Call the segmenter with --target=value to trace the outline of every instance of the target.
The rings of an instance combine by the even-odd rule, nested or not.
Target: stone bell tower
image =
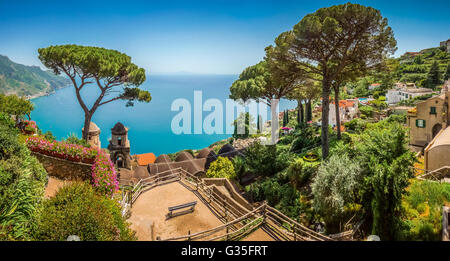
[[[116,168],[124,168],[131,169],[130,143],[128,139],[128,129],[122,123],[118,122],[111,130],[111,134],[112,134],[110,142],[108,146],[108,150],[110,151],[110,156],[112,161],[115,165]]]

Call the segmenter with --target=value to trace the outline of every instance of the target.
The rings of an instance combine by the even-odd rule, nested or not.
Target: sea
[[[111,129],[117,122],[121,122],[129,129],[128,136],[130,142],[131,154],[139,154],[152,152],[156,155],[171,153],[186,149],[202,149],[217,141],[225,139],[231,136],[230,134],[207,134],[203,132],[199,134],[177,134],[172,131],[172,120],[180,111],[171,110],[172,103],[178,99],[186,99],[192,104],[191,115],[193,115],[194,101],[194,91],[201,91],[203,104],[207,99],[218,99],[224,104],[223,112],[225,120],[223,133],[225,133],[225,124],[231,125],[234,119],[225,119],[225,101],[229,96],[229,88],[239,75],[149,75],[140,88],[150,91],[152,98],[151,102],[147,103],[135,102],[134,106],[127,107],[125,101],[118,100],[99,107],[95,113],[92,120],[101,129],[100,138],[102,147],[107,148],[111,134]],[[57,139],[66,138],[73,133],[81,137],[84,120],[84,114],[77,100],[73,86],[68,86],[49,95],[31,99],[35,107],[31,115],[32,118],[43,132],[51,131]],[[81,94],[89,106],[93,104],[99,93],[98,87],[94,84],[84,86]],[[296,102],[287,100],[280,100],[279,110],[291,109],[296,107]],[[203,119],[212,112],[204,111]],[[192,121],[191,133],[194,133],[194,121]],[[270,120],[270,111],[268,116]]]

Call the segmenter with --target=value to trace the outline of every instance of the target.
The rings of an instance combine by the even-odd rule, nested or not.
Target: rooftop
[[[349,107],[353,107],[354,106],[356,101],[354,100],[340,100],[339,103],[339,107],[345,108]],[[333,100],[330,104],[335,104]]]
[[[146,166],[148,164],[154,163],[156,158],[155,154],[153,153],[146,153],[144,154],[137,154],[136,157],[138,165],[142,166]]]
[[[430,93],[434,91],[432,89],[424,88],[407,88],[402,90],[409,93]]]
[[[118,122],[111,130],[113,134],[119,135],[123,135],[127,133],[127,128],[125,128],[125,126],[120,122]]]
[[[99,127],[93,122],[91,120],[89,127],[89,132],[95,132],[100,131]],[[84,128],[81,129],[84,130]]]

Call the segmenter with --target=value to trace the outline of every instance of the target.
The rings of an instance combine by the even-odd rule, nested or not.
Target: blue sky
[[[275,37],[282,32],[290,29],[305,15],[323,7],[348,2],[321,0],[312,1],[221,0],[199,1],[137,1],[131,0],[111,1],[10,1],[0,0],[0,54],[6,55],[17,62],[29,65],[42,65],[37,57],[37,48],[53,45],[73,43],[83,45],[91,45],[114,49],[124,52],[131,56],[134,62],[151,74],[188,72],[210,74],[238,74],[246,67],[256,63],[264,57],[264,48],[272,43]],[[450,0],[423,1],[409,0],[401,1],[367,0],[353,2],[371,6],[381,10],[383,16],[387,17],[396,37],[398,44],[397,56],[407,51],[416,51],[426,48],[438,46],[440,41],[450,38]]]

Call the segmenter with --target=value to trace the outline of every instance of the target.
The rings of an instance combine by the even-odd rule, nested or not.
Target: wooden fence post
[[[296,230],[297,226],[298,225],[294,224],[294,230],[293,228],[294,236],[294,241],[298,241],[296,239]]]
[[[267,223],[266,222],[266,217],[267,213],[266,206],[266,202],[262,203],[264,204],[263,207],[262,212],[263,210],[263,224]]]
[[[222,199],[224,211],[224,217],[227,222],[227,218],[228,214],[227,211],[228,213],[226,205],[226,201],[223,197]]]
[[[229,232],[229,228],[230,227],[226,226],[226,241],[230,240],[229,239],[229,234],[228,236]]]

